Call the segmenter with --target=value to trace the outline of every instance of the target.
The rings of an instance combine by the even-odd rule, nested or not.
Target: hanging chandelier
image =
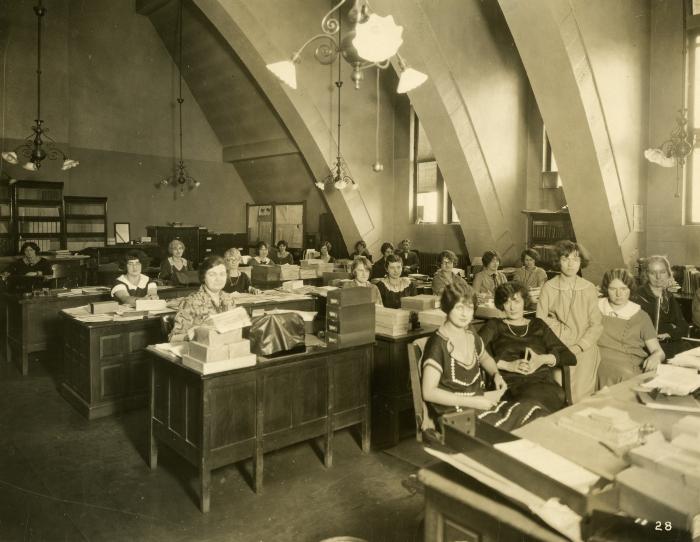
[[[179,93],[177,100],[179,112],[179,160],[172,175],[164,178],[157,183],[155,187],[173,186],[177,191],[178,187],[180,191],[180,196],[184,196],[185,192],[185,188],[192,190],[199,187],[201,183],[190,175],[184,163],[183,156],[183,128],[182,105],[184,101],[182,94],[182,86],[183,82],[182,71],[182,52],[183,30],[183,0],[180,0],[179,4],[178,23],[178,50]]]
[[[2,158],[10,164],[19,164],[22,159],[26,158],[27,162],[22,165],[23,169],[30,171],[37,171],[41,166],[42,161],[48,158],[52,160],[61,158],[62,162],[61,170],[68,170],[79,165],[79,161],[71,159],[55,145],[55,140],[48,135],[48,129],[43,126],[44,122],[41,118],[41,55],[42,19],[47,11],[40,0],[33,8],[37,18],[37,112],[34,125],[31,129],[33,133],[28,136],[23,143],[12,151],[1,153]]]
[[[339,9],[348,0],[341,0],[324,16],[321,22],[322,33],[312,36],[287,60],[268,64],[267,68],[283,82],[293,89],[297,89],[296,65],[301,62],[301,54],[308,45],[317,40],[326,41],[315,49],[314,56],[318,62],[325,65],[333,63],[340,54],[352,67],[351,79],[356,89],[360,89],[360,84],[364,77],[364,70],[373,67],[385,69],[390,66],[392,57],[396,56],[398,62],[400,77],[397,92],[404,93],[414,89],[422,84],[427,79],[427,75],[410,67],[397,51],[402,43],[403,26],[397,26],[392,15],[383,17],[371,12],[368,0],[355,0],[348,14],[350,21],[356,26],[344,36],[340,33],[340,20]],[[337,20],[331,15],[338,10]]]

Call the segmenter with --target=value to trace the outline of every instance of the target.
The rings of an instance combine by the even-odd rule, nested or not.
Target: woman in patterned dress
[[[475,291],[467,284],[455,283],[446,286],[441,297],[441,308],[447,315],[446,321],[428,340],[422,359],[422,395],[438,428],[437,418],[448,413],[461,411],[465,408],[476,409],[478,419],[507,431],[519,427],[528,422],[547,413],[539,404],[523,401],[499,401],[484,395],[484,384],[481,374],[482,369],[491,376],[497,389],[504,390],[507,386],[494,361],[487,351],[481,338],[469,328],[476,305]]]
[[[194,337],[194,331],[196,327],[203,324],[210,315],[225,312],[234,308],[235,302],[232,295],[223,291],[227,278],[227,272],[223,257],[217,256],[209,256],[199,267],[198,271],[201,284],[200,289],[186,297],[176,315],[174,325],[170,335],[170,341],[174,342],[190,340]]]

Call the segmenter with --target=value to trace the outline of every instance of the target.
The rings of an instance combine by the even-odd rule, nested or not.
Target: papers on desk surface
[[[641,384],[640,388],[644,391],[658,390],[666,395],[687,396],[700,387],[700,376],[696,369],[669,365],[658,365],[655,377],[647,382]]]
[[[698,347],[678,354],[669,360],[668,363],[672,365],[677,366],[692,368],[700,371],[700,347]]]
[[[155,344],[154,347],[159,350],[173,354],[179,357],[182,357],[186,344],[185,342],[178,342],[174,343],[163,343]]]
[[[581,517],[572,510],[553,499],[545,500],[527,490],[494,471],[463,454],[449,454],[426,447],[425,451],[465,473],[480,482],[492,488],[508,498],[526,507],[541,518],[547,524],[575,542],[581,542]]]

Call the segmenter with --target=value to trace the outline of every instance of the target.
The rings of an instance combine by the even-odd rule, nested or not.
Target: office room
[[[700,535],[700,299],[700,163],[695,141],[700,119],[700,2],[686,0],[0,0],[0,540],[115,540],[356,541],[539,540],[696,540]]]

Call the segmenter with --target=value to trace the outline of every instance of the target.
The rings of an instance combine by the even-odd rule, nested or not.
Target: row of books
[[[104,233],[105,229],[104,222],[68,222],[66,226],[66,231],[69,233]]]
[[[102,215],[105,213],[105,209],[104,204],[82,203],[67,203],[65,208],[66,214],[87,215]]]
[[[682,286],[681,289],[682,293],[689,294],[694,294],[696,290],[700,285],[700,271],[693,266],[686,266],[684,270]]]
[[[60,217],[60,209],[57,207],[24,206],[23,206],[19,206],[17,210],[18,216],[23,217]]]
[[[9,217],[10,215],[10,205],[6,203],[2,203],[4,204],[0,204],[0,217]]]
[[[570,224],[542,222],[533,222],[531,234],[533,242],[539,242],[548,243],[555,242],[562,239],[568,239],[573,238],[573,229]]]
[[[19,233],[45,233],[49,234],[54,233],[61,233],[61,221],[40,221],[36,222],[19,222]]]
[[[62,200],[62,191],[59,189],[50,189],[32,188],[18,187],[16,193],[17,199],[49,200]]]

